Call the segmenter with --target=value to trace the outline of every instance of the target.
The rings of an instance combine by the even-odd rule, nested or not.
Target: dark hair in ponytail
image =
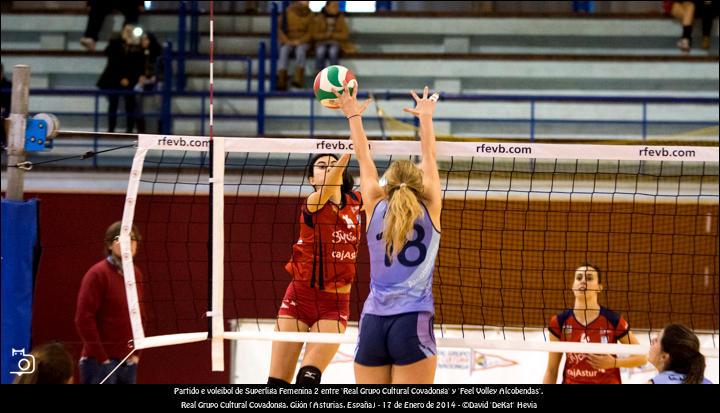
[[[669,361],[665,367],[665,370],[670,370],[685,375],[684,384],[699,384],[703,382],[705,369],[706,365],[704,356],[699,352],[700,346],[699,340],[695,334],[687,327],[681,324],[669,324],[664,329],[660,345],[663,352],[669,354]]]
[[[343,172],[343,180],[341,188],[341,193],[352,193],[354,186],[354,177],[350,174],[348,166]],[[321,154],[317,154],[312,157],[306,167],[305,176],[309,178],[314,176],[314,165],[317,160],[328,155],[337,161],[339,158],[335,154],[323,153]]]

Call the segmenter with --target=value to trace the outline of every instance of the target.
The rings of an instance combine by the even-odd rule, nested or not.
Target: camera
[[[18,371],[10,371],[10,373],[19,376],[26,374],[30,374],[34,373],[35,369],[35,357],[31,354],[26,354],[24,348],[17,350],[14,348],[12,348],[11,357],[20,357],[17,363],[17,367]]]

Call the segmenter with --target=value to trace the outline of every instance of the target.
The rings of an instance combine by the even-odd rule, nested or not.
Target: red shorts
[[[346,328],[350,310],[349,307],[350,293],[337,293],[319,290],[309,287],[306,282],[291,282],[287,289],[278,313],[279,316],[287,318],[294,318],[299,320],[311,327],[316,324],[319,320],[330,320],[339,322]]]

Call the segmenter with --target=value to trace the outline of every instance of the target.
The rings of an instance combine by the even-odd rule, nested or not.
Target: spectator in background
[[[6,79],[4,69],[4,65],[0,64],[0,89],[2,89],[0,97],[0,114],[3,119],[9,117],[10,112],[11,108],[11,95],[12,83]],[[0,130],[2,133],[2,147],[5,148],[6,146],[7,136],[4,121],[0,128]]]
[[[139,77],[134,89],[138,93],[137,100],[136,120],[138,133],[146,133],[147,130],[144,112],[148,107],[147,103],[155,103],[157,99],[155,95],[144,96],[142,92],[155,92],[159,87],[159,79],[158,75],[162,73],[161,62],[158,60],[162,53],[162,49],[154,34],[145,31],[142,36],[140,42],[141,53],[143,58],[142,74]],[[151,109],[154,113],[158,105],[152,105]],[[153,130],[150,132],[157,132],[157,130]]]
[[[12,384],[72,384],[73,380],[74,366],[72,357],[63,344],[58,342],[53,342],[36,347],[31,353],[34,358],[34,372],[17,376]]]
[[[143,71],[143,55],[140,48],[140,37],[134,31],[135,27],[131,25],[125,25],[119,37],[112,38],[104,52],[108,58],[106,66],[97,83],[98,87],[102,90],[131,92],[137,83]],[[127,117],[126,132],[131,133],[135,127],[136,101],[134,93],[122,94],[125,102],[125,110]],[[114,132],[116,126],[118,105],[121,94],[112,93],[108,95],[109,104],[108,109],[108,132]]]
[[[120,11],[125,17],[125,21],[123,25],[137,25],[140,13],[144,11],[144,2],[135,0],[92,0],[87,2],[89,13],[85,32],[80,41],[83,46],[90,51],[94,51],[98,40],[98,36],[106,16],[110,14],[115,10]]]
[[[277,90],[287,90],[288,70],[290,56],[294,51],[295,57],[295,70],[292,82],[293,86],[300,88],[304,87],[304,73],[307,51],[309,50],[312,37],[311,27],[312,19],[312,14],[310,10],[308,1],[293,1],[283,12],[280,18],[278,34],[280,43],[281,44],[278,62],[278,69]]]
[[[682,31],[681,38],[677,41],[677,46],[682,52],[687,53],[690,51],[693,26],[693,22],[695,10],[695,4],[691,1],[676,1],[672,3],[671,12],[672,16],[681,22],[682,26]]]
[[[678,48],[683,52],[688,53],[692,46],[692,36],[694,20],[699,17],[702,22],[702,39],[701,48],[705,50],[709,50],[711,43],[711,32],[714,19],[718,16],[720,7],[718,1],[694,1],[673,1],[670,10],[671,15],[680,21],[683,27],[681,37],[677,43]]]
[[[0,107],[1,113],[3,118],[7,118],[9,115],[11,107],[11,95],[12,83],[6,78],[4,70],[4,64],[0,63],[0,89],[2,89],[2,94],[0,102]]]
[[[339,57],[341,50],[345,55],[354,51],[354,45],[349,42],[349,28],[345,17],[345,13],[340,12],[338,1],[328,1],[322,11],[314,16],[312,24],[312,37],[315,44],[315,66],[316,72],[321,71],[326,65],[326,58],[330,65],[337,65],[339,61]]]
[[[702,39],[701,48],[704,50],[709,50],[711,43],[711,31],[715,17],[718,17],[720,10],[720,2],[716,1],[707,1],[695,1],[695,17],[701,19],[702,23]]]
[[[107,228],[104,239],[105,258],[90,268],[83,278],[77,300],[75,319],[76,328],[83,342],[82,356],[80,360],[80,383],[85,384],[99,384],[130,352],[129,341],[134,338],[129,313],[122,264],[119,238],[121,230],[121,221],[117,221]],[[139,358],[137,351],[105,381],[109,384],[135,384],[137,369]],[[141,235],[134,225],[131,232],[131,254],[135,256]],[[139,269],[135,267],[135,277],[139,301],[142,296],[141,285],[142,275]]]

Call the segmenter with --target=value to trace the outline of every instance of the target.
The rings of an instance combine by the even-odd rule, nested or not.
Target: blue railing
[[[648,120],[648,104],[693,105],[720,105],[720,98],[641,97],[633,96],[550,96],[483,94],[446,94],[441,97],[442,101],[505,102],[525,102],[531,107],[528,118],[495,118],[470,116],[464,117],[436,117],[436,122],[472,122],[505,123],[519,126],[526,125],[528,129],[528,139],[534,142],[536,126],[547,124],[637,125],[642,129],[642,140],[647,137],[648,125],[686,125],[696,127],[720,126],[717,121]],[[142,97],[160,97],[162,101],[160,111],[150,111],[140,114],[148,120],[160,120],[161,133],[172,133],[173,120],[196,120],[200,122],[200,134],[204,136],[208,113],[206,109],[209,92],[205,91],[189,92],[171,91],[167,82],[163,91],[137,93],[125,90],[71,89],[30,89],[31,99],[40,96],[91,96],[94,101],[94,112],[53,112],[62,121],[63,117],[76,116],[92,116],[94,131],[100,131],[101,119],[107,115],[99,112],[100,98],[114,94],[127,95],[131,94]],[[308,137],[315,137],[316,122],[322,120],[343,121],[342,117],[322,115],[315,113],[315,98],[311,92],[266,92],[261,80],[257,91],[241,92],[213,92],[216,100],[233,99],[257,99],[257,109],[255,114],[226,114],[215,112],[216,123],[223,120],[247,120],[256,122],[258,136],[264,136],[266,122],[288,120],[308,120]],[[573,119],[537,118],[534,108],[538,102],[584,103],[637,104],[642,106],[642,118],[637,120],[613,119]],[[265,106],[268,99],[289,99],[307,100],[309,108],[308,115],[267,115]],[[173,100],[181,98],[200,99],[201,108],[199,113],[180,113],[172,109]],[[406,93],[381,92],[372,94],[377,101],[404,100],[410,105],[414,103]],[[90,144],[93,151],[114,145],[96,135]],[[383,131],[383,117],[365,115],[366,126],[378,121]],[[260,65],[258,72],[259,81],[264,77],[264,65]],[[358,97],[362,100],[368,96],[368,92],[359,92]],[[412,125],[414,118],[409,117],[400,120]],[[58,140],[55,147],[64,146],[63,140]],[[92,159],[93,166],[97,168],[97,158]],[[260,56],[265,54],[264,45],[260,49]],[[127,114],[118,113],[119,118]]]
[[[504,102],[528,102],[530,115],[526,118],[498,118],[473,116],[459,117],[435,117],[437,122],[499,122],[528,125],[529,131],[527,138],[532,141],[536,138],[534,131],[537,125],[545,124],[637,125],[642,129],[638,137],[643,139],[647,138],[648,125],[685,125],[705,127],[720,125],[717,121],[673,120],[649,120],[647,107],[651,104],[690,105],[705,105],[720,106],[720,99],[707,97],[654,97],[620,96],[509,95],[497,94],[442,94],[441,101]],[[312,92],[266,92],[264,86],[264,66],[260,64],[258,72],[258,91],[232,92],[215,91],[214,96],[219,99],[249,98],[258,100],[256,114],[230,114],[214,113],[217,119],[251,119],[257,121],[257,135],[264,135],[265,123],[272,120],[309,120],[309,137],[315,137],[315,121],[320,120],[340,120],[338,116],[318,115],[315,111],[315,98]],[[642,106],[642,116],[639,120],[616,119],[582,119],[538,118],[535,109],[537,102],[632,104],[637,104]],[[170,88],[170,82],[164,82],[162,91],[144,92],[139,95],[146,96],[162,96],[161,112],[145,112],[144,117],[159,117],[168,128],[162,133],[172,133],[172,119],[198,119],[203,126],[207,117],[206,106],[209,95],[208,91],[181,92]],[[103,115],[99,111],[100,97],[116,94],[125,95],[138,95],[137,92],[124,90],[76,89],[30,89],[31,96],[93,96],[95,110],[91,112],[64,112],[57,115],[92,116],[94,131],[99,131],[100,119]],[[307,115],[268,115],[265,108],[267,100],[280,98],[306,100],[309,106]],[[172,101],[178,98],[198,98],[201,103],[200,113],[177,113],[172,110]],[[414,104],[408,93],[387,92],[377,92],[372,95],[377,101],[406,100],[409,105]],[[358,92],[358,99],[364,99],[371,95],[367,92]],[[366,116],[366,121],[379,120],[378,116]],[[399,120],[412,124],[412,118],[408,117]],[[259,55],[264,55],[264,44]]]
[[[270,39],[270,91],[276,91],[277,67],[277,61],[279,53],[278,38],[278,20],[279,16],[277,3],[273,2],[271,6]]]
[[[445,94],[441,95],[442,101],[503,102],[527,102],[529,109],[527,118],[496,118],[472,116],[435,118],[440,122],[473,122],[504,123],[528,126],[528,140],[535,141],[537,125],[558,124],[637,125],[640,130],[639,137],[645,140],[648,136],[648,127],[652,125],[685,125],[701,127],[718,126],[718,120],[699,121],[691,120],[676,120],[668,121],[648,119],[648,104],[690,105],[709,105],[720,108],[720,99],[715,97],[625,96],[508,95],[502,94]],[[261,42],[258,49],[257,90],[252,91],[253,58],[249,56],[235,56],[219,55],[214,58],[219,61],[235,61],[244,62],[246,67],[246,90],[242,92],[225,92],[215,89],[214,96],[219,99],[246,98],[255,99],[257,103],[255,114],[229,114],[215,113],[216,119],[237,119],[256,120],[256,135],[265,135],[266,123],[273,120],[305,120],[309,122],[308,135],[314,138],[317,120],[339,120],[338,116],[318,115],[315,111],[314,96],[311,91],[280,92],[266,91],[266,66],[268,57],[265,43]],[[173,119],[197,119],[200,123],[200,133],[204,136],[207,116],[208,91],[186,91],[181,86],[184,78],[179,61],[209,61],[207,56],[185,54],[173,51],[171,42],[166,42],[162,55],[164,72],[161,90],[153,92],[143,92],[142,96],[161,96],[160,112],[143,113],[144,117],[159,118],[161,127],[160,133],[171,134]],[[546,102],[577,103],[635,104],[642,107],[641,118],[636,120],[620,119],[583,119],[539,118],[537,114],[537,104]],[[138,92],[123,90],[100,90],[94,89],[31,89],[32,96],[92,96],[94,100],[93,112],[65,112],[56,114],[63,116],[92,116],[93,131],[100,131],[100,97],[113,94],[134,95]],[[267,100],[277,98],[307,100],[309,109],[307,115],[296,115],[268,114],[266,110]],[[195,98],[200,100],[200,113],[178,113],[173,110],[173,100],[179,98]],[[373,94],[374,99],[382,101],[405,100],[410,105],[415,104],[407,93],[380,91]],[[385,132],[380,118],[369,114],[364,118],[369,121],[379,121],[384,138]],[[417,118],[407,117],[398,120],[414,125]],[[359,92],[359,98],[364,99],[370,95],[366,92]]]

